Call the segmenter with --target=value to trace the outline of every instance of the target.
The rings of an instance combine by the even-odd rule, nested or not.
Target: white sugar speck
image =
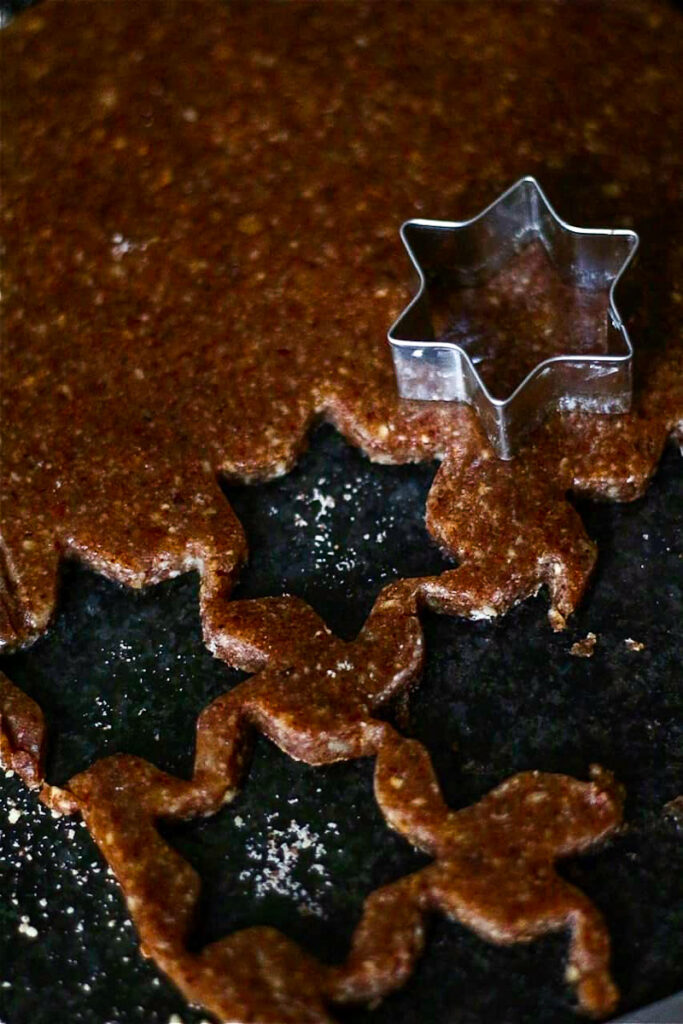
[[[38,931],[35,927],[31,925],[28,916],[22,916],[18,928],[18,932],[30,939],[35,939],[38,935]]]
[[[327,475],[320,475],[310,492],[297,492],[294,500],[298,506],[293,513],[292,524],[301,531],[302,538],[312,552],[316,570],[324,571],[341,583],[361,567],[366,556],[358,551],[354,543],[354,524],[357,524],[356,506],[363,507],[367,483],[363,478],[343,482],[340,494],[334,497],[329,492],[331,484]],[[363,541],[383,544],[396,527],[395,515],[389,506],[378,512],[376,532],[362,534]],[[279,513],[274,506],[268,511],[272,516]],[[387,570],[381,569],[380,578],[386,578]]]
[[[119,260],[125,255],[138,249],[143,251],[147,248],[146,243],[140,243],[134,242],[126,238],[120,233],[115,233],[111,239],[111,252],[114,259]]]
[[[336,501],[332,496],[323,494],[318,487],[314,487],[312,493],[312,501],[319,503],[319,509],[315,514],[315,519],[317,520],[326,515],[328,511],[333,510],[336,506]]]
[[[300,913],[324,918],[324,909],[318,897],[321,886],[328,889],[332,885],[328,868],[324,862],[327,852],[323,838],[306,823],[302,825],[293,819],[281,828],[274,826],[279,816],[277,812],[267,816],[265,830],[249,839],[246,846],[247,857],[254,865],[239,873],[240,881],[249,884],[257,900],[273,894],[290,898],[295,902]],[[328,823],[326,831],[338,835],[336,823]]]

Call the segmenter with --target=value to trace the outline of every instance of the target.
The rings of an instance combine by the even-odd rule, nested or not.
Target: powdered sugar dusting
[[[3,805],[10,828],[0,823],[0,872],[5,945],[2,952],[11,951],[11,956],[0,955],[0,1005],[8,1010],[6,1022],[20,1019],[13,1009],[36,976],[24,973],[29,948],[54,948],[55,941],[69,946],[74,976],[65,981],[55,977],[50,979],[50,994],[54,1002],[53,1020],[69,1020],[71,1024],[87,1024],[100,1018],[97,1001],[110,983],[107,972],[121,963],[132,986],[144,977],[155,989],[161,985],[159,977],[149,977],[149,971],[138,958],[136,939],[115,878],[99,856],[82,822],[68,817],[52,819],[49,811],[8,771],[3,782]],[[129,1020],[160,1024],[168,1019],[149,1006],[132,1006]],[[118,1014],[105,1018],[109,1024],[123,1019]],[[105,931],[110,960],[103,949]],[[76,988],[78,1004],[73,1003]]]
[[[293,818],[282,824],[279,812],[267,815],[265,828],[249,837],[246,847],[247,856],[253,865],[239,873],[239,880],[250,889],[257,900],[275,894],[286,897],[296,903],[298,911],[304,915],[324,916],[324,910],[319,898],[321,891],[333,887],[327,862],[329,840],[339,840],[339,831],[336,822],[328,822],[322,833],[316,831],[307,823],[301,824]]]
[[[354,524],[363,521],[363,503],[367,496],[368,481],[364,478],[341,481],[321,474],[310,491],[297,493],[294,500],[296,506],[292,519],[293,524],[298,530],[307,532],[306,539],[310,546],[315,569],[329,573],[334,583],[341,582],[360,565],[367,556],[365,551],[360,552],[354,543]],[[366,533],[361,536],[364,543],[371,540],[374,544],[383,545],[396,525],[395,515],[388,508],[379,514],[373,534]],[[279,516],[283,513],[277,506],[271,506],[268,513],[272,516]],[[379,570],[379,579],[387,578],[387,570]],[[328,489],[333,486],[337,497],[333,496]],[[310,573],[310,564],[306,571]]]

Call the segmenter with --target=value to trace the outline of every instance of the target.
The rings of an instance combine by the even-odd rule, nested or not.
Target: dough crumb
[[[597,640],[597,636],[593,632],[589,632],[584,639],[576,642],[572,645],[569,652],[572,656],[584,658],[589,658],[593,656],[594,650]]]
[[[665,815],[673,819],[678,829],[683,831],[683,794],[665,804],[663,810]]]

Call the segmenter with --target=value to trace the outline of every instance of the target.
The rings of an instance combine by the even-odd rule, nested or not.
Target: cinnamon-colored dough
[[[593,765],[590,784],[555,773],[527,772],[509,778],[473,806],[454,812],[444,803],[427,752],[417,741],[401,740],[385,743],[379,751],[375,776],[375,794],[387,822],[413,844],[436,858],[428,867],[375,891],[367,900],[348,961],[337,973],[335,994],[352,1000],[382,996],[405,981],[422,946],[424,915],[438,910],[470,927],[486,940],[502,944],[529,940],[551,931],[568,928],[572,934],[566,978],[576,989],[581,1011],[600,1018],[614,1011],[619,997],[609,972],[610,942],[602,917],[586,896],[561,878],[553,868],[557,859],[589,848],[614,832],[621,820],[623,793],[609,772]]]
[[[197,873],[160,836],[155,822],[182,820],[213,813],[235,793],[225,786],[236,778],[219,762],[245,742],[238,717],[230,710],[249,681],[213,703],[199,718],[194,776],[188,782],[162,772],[143,759],[122,755],[106,758],[72,779],[64,790],[45,788],[43,798],[54,810],[80,814],[120,882],[144,952],[176,983],[187,998],[232,1023],[332,1022],[326,1008],[331,1004],[375,1000],[405,983],[424,944],[423,915],[434,909],[455,917],[493,943],[527,941],[550,930],[571,929],[571,943],[567,979],[576,986],[580,1009],[597,1017],[607,1016],[616,1006],[617,993],[609,973],[609,940],[602,918],[589,900],[553,872],[555,859],[584,850],[608,836],[620,824],[622,795],[609,773],[595,767],[591,783],[535,772],[513,776],[473,807],[451,813],[441,799],[426,751],[417,742],[402,740],[386,722],[375,722],[371,732],[366,728],[364,749],[325,749],[325,742],[343,736],[347,719],[332,727],[325,699],[310,706],[296,699],[313,691],[291,670],[292,700],[275,711],[254,714],[260,686],[255,680],[253,700],[241,705],[252,712],[251,721],[291,755],[310,763],[376,753],[375,793],[388,823],[436,859],[430,866],[369,895],[346,962],[334,967],[324,966],[272,928],[254,927],[239,931],[192,953],[186,948],[201,887]],[[286,619],[267,608],[262,630],[250,630],[252,640],[259,633],[267,646],[272,628],[277,636]],[[347,646],[348,662],[359,676],[368,653],[362,640]],[[310,746],[311,720],[317,720],[316,746]],[[340,642],[328,634],[327,651]]]
[[[50,0],[4,32],[3,195],[4,278],[0,543],[0,638],[10,647],[29,642],[44,629],[53,610],[59,559],[71,556],[136,587],[198,568],[205,638],[216,654],[259,673],[205,711],[199,725],[195,776],[187,783],[129,756],[105,759],[44,799],[63,810],[79,810],[122,883],[145,949],[192,999],[230,1019],[326,1021],[328,1004],[387,992],[405,978],[420,947],[423,911],[444,909],[495,941],[514,941],[572,923],[571,975],[584,1010],[604,1014],[614,1005],[603,925],[583,896],[555,879],[553,859],[607,835],[619,823],[620,800],[608,775],[584,784],[563,777],[517,776],[474,807],[453,815],[441,804],[424,755],[374,715],[379,706],[418,676],[421,654],[418,604],[472,617],[496,615],[546,583],[553,622],[560,627],[582,594],[596,555],[566,492],[627,501],[643,492],[669,433],[683,439],[683,345],[679,330],[681,247],[673,215],[680,180],[682,24],[654,3],[502,6],[463,4],[364,4],[76,3]],[[535,432],[513,464],[495,460],[470,408],[398,400],[385,331],[409,297],[409,265],[398,239],[400,222],[413,215],[456,219],[472,216],[523,173],[535,173],[564,217],[585,225],[634,226],[642,235],[641,261],[622,311],[638,310],[631,329],[639,353],[634,413],[624,417],[556,415]],[[157,833],[154,821],[214,812],[239,784],[253,728],[310,763],[376,754],[378,798],[391,822],[435,853],[435,863],[394,892],[370,898],[348,964],[325,969],[271,929],[249,929],[190,955],[184,945],[198,891],[198,878]],[[460,563],[439,577],[398,583],[383,593],[357,642],[343,645],[301,601],[224,602],[245,556],[244,535],[216,481],[220,474],[248,481],[288,471],[316,418],[325,417],[378,462],[444,459],[428,501],[427,526]],[[530,817],[521,798],[541,796],[561,812],[562,834]],[[39,764],[38,731],[25,742],[3,716],[3,753],[24,749]],[[460,871],[459,824],[468,851],[484,850],[482,877]],[[511,836],[523,830],[526,851],[513,870]]]
[[[103,759],[59,789],[46,786],[41,797],[55,810],[71,813],[78,809],[121,884],[144,949],[191,1000],[215,1012],[223,1020],[280,1024],[331,1020],[325,1009],[329,971],[272,928],[253,928],[231,935],[194,955],[185,946],[199,894],[198,875],[158,836],[156,819],[175,820],[214,813],[234,796],[241,785],[256,729],[290,755],[314,765],[374,754],[385,739],[395,735],[391,725],[374,717],[374,711],[420,678],[424,644],[415,600],[405,601],[401,583],[384,589],[356,640],[348,643],[335,636],[306,603],[294,597],[228,602],[215,615],[220,624],[214,652],[230,664],[256,674],[211,703],[198,718],[194,774],[189,782],[164,774],[144,760],[124,755]]]
[[[430,312],[435,340],[451,342],[467,351],[485,385],[496,399],[506,400],[541,362],[554,357],[575,354],[605,355],[609,353],[608,330],[609,293],[607,288],[592,290],[567,283],[539,240],[533,240],[522,247],[484,283],[464,286],[452,280],[453,274],[446,268],[441,279],[429,283],[428,291]]]
[[[3,31],[3,199],[4,277],[0,550],[0,639],[10,647],[29,642],[44,629],[54,609],[59,560],[72,555],[119,581],[138,587],[198,567],[206,637],[212,637],[211,608],[229,591],[245,555],[244,535],[217,483],[218,474],[249,480],[289,470],[317,416],[325,417],[376,460],[394,462],[446,457],[429,498],[428,528],[463,565],[430,583],[430,602],[440,610],[477,615],[497,614],[545,583],[550,589],[553,621],[559,626],[580,597],[596,555],[565,492],[624,500],[642,494],[669,431],[683,433],[683,385],[680,313],[681,244],[674,220],[680,172],[682,28],[674,13],[653,3],[502,6],[465,4],[241,4],[167,2],[86,4],[49,0]],[[461,405],[399,402],[386,337],[387,328],[409,297],[410,266],[398,238],[399,223],[413,215],[462,219],[474,214],[523,173],[536,173],[563,216],[584,225],[633,226],[642,233],[641,258],[624,311],[638,311],[631,329],[638,352],[636,410],[626,417],[558,416],[536,433],[513,465],[493,461],[473,413]]]
[[[600,915],[586,898],[553,872],[554,859],[584,849],[613,832],[621,820],[621,792],[608,773],[595,768],[593,783],[533,772],[512,777],[472,808],[449,812],[440,795],[426,751],[417,742],[404,740],[374,712],[419,679],[424,648],[417,614],[418,592],[407,601],[406,582],[385,587],[357,639],[348,643],[335,636],[305,602],[293,597],[225,602],[217,654],[230,664],[256,674],[212,702],[198,718],[193,776],[188,782],[164,773],[140,758],[123,755],[104,758],[60,788],[45,787],[41,798],[55,810],[80,813],[121,884],[144,949],[190,999],[230,1022],[327,1021],[326,1004],[379,999],[406,981],[423,946],[423,917],[429,910],[442,910],[493,942],[525,941],[552,929],[571,929],[568,980],[576,985],[581,1010],[603,1017],[616,1005],[617,994],[609,974],[609,940]],[[428,868],[375,892],[368,899],[347,962],[331,969],[318,963],[271,928],[251,928],[226,937],[193,955],[186,946],[201,886],[195,872],[159,835],[155,822],[209,815],[234,798],[243,780],[255,730],[267,736],[290,756],[313,765],[376,754],[375,794],[389,825],[436,859]]]
[[[30,789],[42,785],[43,779],[46,732],[42,710],[33,700],[15,686],[4,674],[0,671],[0,766],[7,771],[14,771]]]

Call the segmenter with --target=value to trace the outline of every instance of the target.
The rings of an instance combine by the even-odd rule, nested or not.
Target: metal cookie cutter
[[[581,408],[595,413],[612,414],[627,412],[631,404],[633,351],[628,332],[615,306],[614,291],[639,244],[638,234],[629,230],[587,229],[571,226],[558,216],[534,177],[523,177],[475,218],[458,222],[417,219],[404,222],[400,234],[419,277],[419,291],[388,332],[401,397],[420,400],[461,401],[473,405],[499,458],[510,460],[524,435],[552,408]],[[541,359],[505,397],[494,397],[477,367],[486,357],[480,337],[457,336],[436,324],[437,303],[445,296],[472,295],[509,267],[532,242],[537,242],[562,288],[575,297],[584,312],[585,342],[572,354],[571,313],[546,322],[543,328],[561,344],[560,353]],[[598,302],[592,324],[585,310],[593,299]],[[526,281],[518,290],[518,301],[525,284],[532,290],[535,281]],[[491,346],[491,333],[483,345]]]

